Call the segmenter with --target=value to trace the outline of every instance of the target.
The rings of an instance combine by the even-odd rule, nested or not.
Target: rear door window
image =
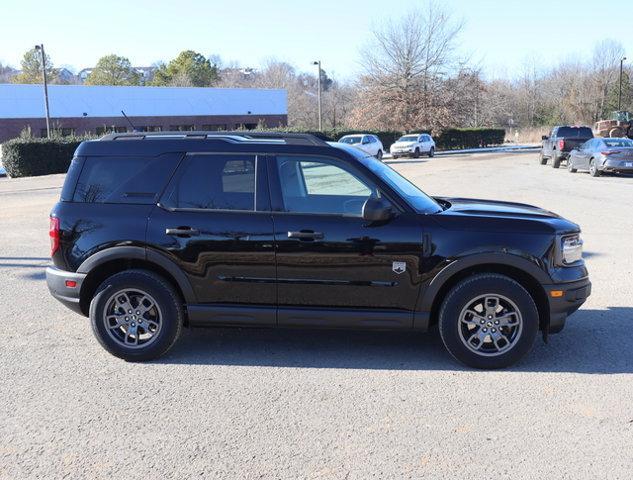
[[[157,202],[158,198],[177,166],[182,154],[169,153],[154,157],[130,156],[86,156],[73,196],[73,202],[92,203],[152,204]]]
[[[161,204],[168,208],[181,209],[226,210],[255,210],[256,177],[255,170],[255,156],[249,155],[223,155],[193,154],[188,155],[163,196]]]

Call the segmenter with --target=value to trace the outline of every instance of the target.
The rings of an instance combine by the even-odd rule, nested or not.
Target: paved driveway
[[[395,161],[391,164],[432,194],[494,198],[533,203],[558,212],[581,224],[595,293],[562,333],[552,337],[549,346],[538,341],[533,352],[517,367],[504,371],[486,372],[469,370],[455,363],[443,348],[437,335],[223,329],[188,332],[168,356],[154,363],[128,364],[106,354],[93,338],[87,320],[68,311],[47,294],[43,270],[48,254],[48,211],[58,195],[63,176],[0,181],[0,302],[3,314],[0,335],[0,479],[43,478],[138,479],[228,478],[339,479],[395,478],[470,479],[507,478],[630,479],[633,468],[633,241],[633,178],[593,178],[537,165],[536,154],[505,153]]]

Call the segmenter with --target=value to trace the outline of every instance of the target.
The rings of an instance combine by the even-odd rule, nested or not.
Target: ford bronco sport
[[[591,287],[584,264],[578,226],[544,209],[517,203],[457,198],[431,198],[382,162],[346,145],[326,142],[307,134],[181,132],[153,134],[112,134],[95,141],[84,141],[76,150],[58,202],[50,213],[51,265],[46,271],[50,293],[71,309],[89,318],[96,338],[108,352],[132,362],[153,359],[168,351],[185,326],[293,327],[424,330],[436,324],[447,350],[457,359],[475,368],[498,368],[512,365],[529,351],[539,330],[544,336],[562,330],[566,319],[589,297]]]

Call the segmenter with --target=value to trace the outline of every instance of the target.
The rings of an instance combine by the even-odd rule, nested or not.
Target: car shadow
[[[421,158],[413,159],[415,158],[399,159],[383,159],[383,162],[387,164],[406,164],[417,163],[415,164],[425,163],[429,160],[428,156],[427,158]]]
[[[214,329],[187,329],[170,354],[154,362],[172,364],[194,364],[304,368],[366,369],[375,370],[470,370],[453,359],[443,346],[436,328],[427,333],[351,331],[335,330],[218,328]],[[633,307],[614,307],[606,310],[580,310],[571,317],[562,333],[550,336],[548,345],[538,337],[533,349],[520,363],[505,371],[564,372],[597,374],[633,373]]]

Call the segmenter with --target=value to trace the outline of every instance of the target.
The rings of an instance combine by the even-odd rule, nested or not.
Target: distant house
[[[140,76],[143,84],[150,82],[153,78],[157,67],[152,66],[146,67],[132,67]],[[95,68],[85,68],[80,70],[77,76],[79,83],[84,83],[88,77],[92,72]]]
[[[76,77],[74,73],[69,70],[65,68],[60,68],[57,73],[57,77],[61,84],[62,83],[75,83],[75,81]]]
[[[122,132],[134,130],[120,112],[124,110],[137,131],[231,130],[238,128],[253,129],[260,122],[270,127],[285,126],[287,122],[287,95],[285,90],[279,89],[169,87],[93,86],[78,85],[48,85],[51,128],[61,135],[101,135],[107,132]],[[0,84],[0,142],[19,136],[23,129],[29,128],[35,137],[46,137],[46,128],[44,99],[41,85]]]

